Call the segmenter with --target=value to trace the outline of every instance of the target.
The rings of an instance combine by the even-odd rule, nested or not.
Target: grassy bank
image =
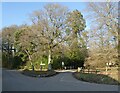
[[[22,74],[33,77],[48,77],[58,74],[58,73],[52,70],[53,71],[34,71],[26,69],[22,71]]]
[[[77,72],[72,75],[79,80],[88,82],[92,83],[105,84],[116,85],[120,84],[120,81],[115,80],[115,79],[107,75],[100,74],[86,73],[79,73]]]

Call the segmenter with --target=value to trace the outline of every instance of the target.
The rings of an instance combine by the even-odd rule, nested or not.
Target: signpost
[[[64,69],[64,62],[62,62],[62,69]]]
[[[42,71],[43,66],[44,66],[46,65],[42,63],[42,60],[40,66],[40,71]]]

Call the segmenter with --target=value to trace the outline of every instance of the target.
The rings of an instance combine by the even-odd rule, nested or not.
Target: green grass
[[[73,74],[75,78],[76,78],[80,80],[92,83],[105,84],[116,85],[120,84],[120,82],[119,82],[116,80],[106,75],[99,74],[87,73],[79,73],[77,72]]]
[[[49,77],[57,74],[58,73],[52,70],[53,71],[34,71],[26,69],[22,71],[22,74],[33,77]]]

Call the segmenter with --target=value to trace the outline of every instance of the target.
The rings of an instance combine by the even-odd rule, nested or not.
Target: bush
[[[55,69],[61,69],[62,68],[61,59],[59,58],[55,58],[53,59],[52,68]]]
[[[8,55],[4,53],[2,53],[2,66],[6,68],[15,69],[16,68],[20,68],[20,65],[21,67],[23,62],[22,59],[18,56],[13,56],[15,57],[11,56],[8,57]]]
[[[54,58],[53,61],[52,65],[53,69],[61,69],[62,67],[62,62],[64,62],[64,66],[69,67],[71,67],[69,66],[73,67],[73,65],[76,70],[78,67],[83,67],[84,63],[84,60],[82,59],[71,59],[67,57],[57,57],[59,58]]]

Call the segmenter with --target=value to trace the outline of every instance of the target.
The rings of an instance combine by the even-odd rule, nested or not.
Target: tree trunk
[[[32,60],[30,55],[29,54],[29,59],[32,67],[32,71],[34,71],[34,66],[32,62],[30,61]]]
[[[49,52],[48,57],[48,70],[49,70],[53,69],[51,67],[51,51],[49,49],[49,51],[48,54]]]
[[[30,63],[32,67],[32,71],[34,71],[34,66],[32,62],[30,61],[32,60],[31,57],[27,51],[27,50],[24,51],[27,53]]]

